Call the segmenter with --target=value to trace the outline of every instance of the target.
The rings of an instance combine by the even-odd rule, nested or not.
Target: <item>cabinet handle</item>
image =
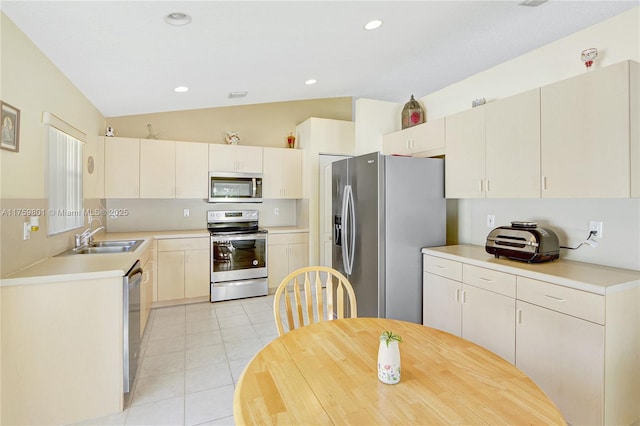
[[[522,324],[522,311],[521,309],[517,309],[516,314],[517,319],[516,319],[518,324]]]
[[[438,265],[434,265],[434,267],[441,269],[446,269],[446,267],[444,266]]]
[[[143,274],[143,283],[147,283],[149,281],[149,277],[150,275],[149,271],[144,271]]]
[[[486,181],[486,192],[489,192],[490,190],[490,181],[488,178]]]
[[[460,289],[458,288],[456,289],[455,300],[456,302],[460,302]]]
[[[480,179],[479,182],[479,191],[482,192],[483,192],[483,179]]]
[[[493,283],[494,281],[490,279],[482,277],[479,277],[480,280],[487,282]]]
[[[466,304],[466,291],[462,290],[464,291],[461,291],[462,299],[462,304]]]
[[[549,299],[560,302],[566,302],[566,300],[561,298],[550,295],[545,294],[544,296]]]
[[[547,177],[545,176],[543,176],[542,181],[543,190],[547,190]]]

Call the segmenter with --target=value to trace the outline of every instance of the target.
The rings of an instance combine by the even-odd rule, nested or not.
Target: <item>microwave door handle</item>
[[[256,178],[252,178],[252,198],[256,198],[257,191],[257,187]]]

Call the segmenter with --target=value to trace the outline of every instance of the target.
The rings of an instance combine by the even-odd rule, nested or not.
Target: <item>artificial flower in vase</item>
[[[401,367],[399,345],[402,341],[402,337],[390,331],[383,331],[379,339],[380,340],[378,352],[378,377],[381,382],[388,384],[397,384],[400,380]]]

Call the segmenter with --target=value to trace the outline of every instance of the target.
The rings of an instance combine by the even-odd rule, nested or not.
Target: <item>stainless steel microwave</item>
[[[244,203],[248,202],[257,203],[262,202],[262,174],[256,173],[231,173],[209,172],[209,196],[208,201],[211,203]]]

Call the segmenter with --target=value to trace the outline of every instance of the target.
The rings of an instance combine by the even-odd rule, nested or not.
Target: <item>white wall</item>
[[[355,115],[355,154],[359,155],[378,151],[382,151],[382,135],[391,133],[401,128],[401,113],[403,105],[397,103],[361,98],[356,100]]]
[[[559,236],[561,245],[574,247],[588,235],[588,224],[590,220],[604,221],[603,237],[597,249],[585,246],[575,251],[561,250],[562,258],[632,269],[640,270],[640,199],[612,199],[512,200],[450,200],[448,204],[448,243],[464,243],[484,245],[486,236],[490,230],[486,225],[486,214],[496,215],[496,225],[506,225],[513,220],[533,220],[554,230]],[[576,75],[586,71],[580,59],[580,52],[586,48],[596,47],[600,53],[593,67],[602,67],[628,59],[640,61],[640,6],[631,10],[466,79],[422,98],[431,119],[448,115],[470,108],[472,99],[483,97],[489,102]]]

